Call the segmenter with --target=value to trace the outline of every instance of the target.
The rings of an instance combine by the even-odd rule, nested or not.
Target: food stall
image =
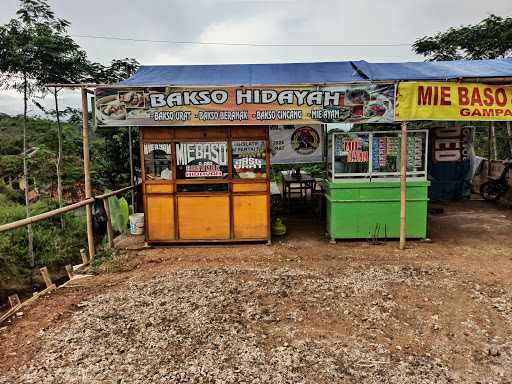
[[[376,131],[372,132],[330,132],[328,138],[328,177],[325,184],[327,231],[332,240],[351,238],[398,238],[400,233],[400,223],[397,219],[400,214],[400,149],[401,135],[400,131]],[[428,195],[427,166],[428,130],[412,130],[408,132],[407,157],[407,236],[411,238],[425,238],[427,233],[427,209]]]
[[[436,63],[391,63],[375,64],[362,61],[313,63],[143,66],[130,78],[115,85],[95,86],[95,116],[98,127],[140,126],[146,237],[147,242],[223,241],[270,240],[269,177],[272,156],[288,163],[296,155],[317,157],[316,149],[326,145],[328,173],[326,187],[328,232],[332,238],[398,237],[398,228],[403,249],[406,237],[425,237],[427,210],[427,134],[421,131],[408,133],[407,122],[415,120],[478,120],[510,119],[510,111],[503,106],[507,90],[496,87],[493,99],[499,108],[480,111],[472,104],[485,102],[469,87],[447,82],[470,78],[509,76],[512,63],[509,59],[483,61]],[[326,132],[331,124],[341,123],[364,124],[389,124],[401,121],[401,132],[330,133],[327,141],[322,133],[317,141],[313,132]],[[294,145],[282,145],[285,140],[270,138],[275,126],[288,127],[280,133],[290,138]],[[490,87],[482,86],[479,95],[488,95]],[[461,108],[454,102],[458,94]],[[437,80],[443,83],[424,83]]]
[[[392,122],[394,118],[395,83],[371,84],[355,71],[349,62],[332,63],[187,66],[144,66],[131,78],[119,84],[95,88],[96,120],[98,127],[138,126],[140,130],[140,148],[145,219],[145,236],[148,243],[270,241],[270,171],[271,159],[277,164],[325,160],[325,128],[327,123],[348,122]]]
[[[148,242],[234,241],[267,241],[269,237],[269,161],[268,128],[264,126],[253,127],[249,129],[242,127],[142,127],[140,132],[143,188],[146,223],[146,238]]]

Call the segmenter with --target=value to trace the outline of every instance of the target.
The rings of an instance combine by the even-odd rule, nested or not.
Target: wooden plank
[[[146,209],[146,216],[147,218],[146,223],[147,227],[146,229],[148,241],[166,241],[175,239],[174,226],[174,198],[172,195],[154,194],[145,195]]]
[[[250,183],[233,183],[232,187],[232,191],[235,193],[240,192],[266,192],[267,190],[267,183],[265,182],[254,182]]]
[[[10,307],[13,308],[21,304],[21,302],[18,295],[17,294],[13,294],[9,296],[8,295],[8,299]]]
[[[145,193],[159,193],[170,194],[174,192],[174,184],[165,183],[165,184],[160,183],[156,184],[152,184],[146,183],[145,186]]]
[[[144,127],[140,131],[141,133],[140,138],[146,140],[169,140],[173,138],[173,129],[169,127]]]
[[[178,196],[178,208],[179,238],[185,240],[212,240],[214,239],[221,240],[230,238],[230,223],[229,194],[217,196]]]
[[[83,263],[81,264],[75,265],[72,267],[74,272],[77,271],[81,270],[80,269],[89,265],[89,262],[85,262],[87,263]]]
[[[175,139],[179,141],[183,139],[197,139],[205,140],[214,139],[227,139],[227,130],[225,127],[211,126],[209,127],[175,127]]]
[[[235,239],[267,239],[268,233],[268,216],[267,212],[268,200],[268,195],[244,195],[236,196],[233,197],[233,205],[234,231]]]
[[[76,282],[76,280],[82,279],[88,277],[93,277],[93,275],[87,274],[75,274],[77,275],[73,275],[73,277],[61,285],[56,288],[64,288],[71,284],[72,282]]]
[[[83,263],[84,265],[88,263],[89,261],[87,254],[85,249],[80,249],[80,253],[82,261],[82,265]]]
[[[66,271],[68,275],[68,277],[70,280],[73,279],[74,275],[73,267],[69,264],[65,266]]]
[[[43,267],[39,269],[44,281],[47,288],[51,286],[52,284],[52,283],[47,267]]]
[[[266,139],[266,126],[232,126],[231,129],[231,137],[234,139],[255,139],[257,138],[262,139]]]
[[[48,287],[42,291],[34,293],[32,297],[23,302],[17,306],[11,309],[5,313],[0,317],[0,324],[9,318],[21,309],[27,305],[33,302],[38,298],[56,289],[56,286],[57,285],[53,284]]]

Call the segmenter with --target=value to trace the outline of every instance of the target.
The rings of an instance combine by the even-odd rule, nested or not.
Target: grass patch
[[[95,257],[92,261],[89,268],[89,273],[95,274],[106,273],[112,273],[123,272],[128,271],[134,269],[128,265],[129,260],[129,256],[127,250],[110,249],[112,250],[102,250],[101,252],[97,253]]]

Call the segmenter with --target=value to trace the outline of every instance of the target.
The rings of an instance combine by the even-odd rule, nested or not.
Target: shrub
[[[33,224],[34,254],[34,268],[45,266],[59,270],[65,265],[80,260],[79,249],[85,247],[87,238],[84,218],[75,211],[64,215],[64,229],[61,229],[61,222],[58,216]],[[20,283],[27,282],[31,275],[31,261],[28,256],[27,249],[28,240],[26,227],[0,233],[0,280],[7,286],[12,282]],[[0,194],[0,223],[4,224],[25,218],[25,206],[9,200]],[[57,208],[57,203],[49,201],[39,201],[31,206],[31,214],[36,215]]]

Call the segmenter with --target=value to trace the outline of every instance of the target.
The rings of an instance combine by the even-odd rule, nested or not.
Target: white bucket
[[[136,213],[129,216],[130,229],[130,233],[133,235],[140,235],[144,234],[144,213]]]

